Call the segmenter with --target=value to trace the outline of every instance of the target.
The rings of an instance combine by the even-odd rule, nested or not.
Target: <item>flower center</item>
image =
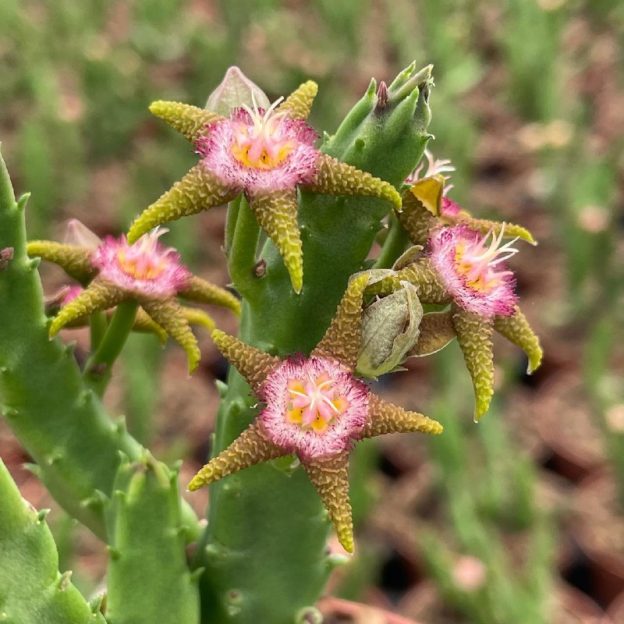
[[[512,246],[518,238],[501,245],[504,234],[504,226],[496,237],[492,230],[482,238],[474,241],[462,240],[455,247],[455,266],[458,273],[464,277],[469,288],[482,293],[487,293],[501,283],[505,276],[510,275],[509,271],[497,271],[495,267],[517,253],[517,249]]]
[[[230,148],[233,157],[246,167],[264,170],[270,170],[282,164],[295,148],[296,144],[285,132],[281,123],[284,113],[274,111],[283,98],[279,98],[266,112],[258,109],[255,104],[253,109],[247,106],[243,106],[250,118],[250,124],[240,120],[234,123],[234,137]]]
[[[158,252],[158,238],[167,230],[157,230],[144,236],[133,245],[122,246],[117,253],[117,261],[120,268],[125,274],[137,280],[155,280],[164,273],[168,265],[167,258]]]
[[[288,383],[289,400],[287,405],[285,417],[287,421],[299,425],[304,429],[310,429],[318,433],[324,432],[332,421],[344,413],[349,408],[349,403],[345,397],[339,394],[335,383],[327,374],[323,373],[315,377],[308,375],[304,377],[292,379]]]

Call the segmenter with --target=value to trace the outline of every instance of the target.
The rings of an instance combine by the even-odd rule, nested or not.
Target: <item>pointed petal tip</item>
[[[490,403],[492,401],[488,401],[486,405],[479,406],[475,406],[473,417],[473,423],[478,424],[487,413],[489,411]]]
[[[353,534],[354,533],[345,531],[337,535],[339,542],[346,552],[350,554],[354,554],[355,548],[355,544]]]
[[[300,88],[304,88],[308,91],[311,96],[316,96],[319,88],[318,83],[313,80],[307,80],[307,81],[303,83],[300,87]]]
[[[540,349],[538,353],[533,354],[529,359],[527,367],[527,374],[532,375],[541,365],[543,357],[543,351]]]
[[[156,116],[159,117],[162,113],[167,103],[166,101],[162,100],[157,100],[150,103],[148,108],[151,113]]]
[[[202,475],[202,477],[198,474],[196,474],[187,485],[187,491],[192,492],[196,491],[200,489],[204,486],[209,484],[211,482],[206,480]]]
[[[285,258],[285,263],[293,290],[298,295],[300,295],[303,287],[303,267],[302,256],[299,255],[288,259]]]

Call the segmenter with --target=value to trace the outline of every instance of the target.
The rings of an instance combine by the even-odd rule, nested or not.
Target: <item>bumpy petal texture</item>
[[[439,228],[432,234],[429,244],[429,256],[431,265],[439,276],[439,280],[448,291],[457,305],[466,310],[489,319],[495,315],[508,316],[512,314],[516,306],[515,279],[513,273],[505,268],[504,261],[518,251],[512,247],[513,241],[501,246],[502,232],[497,236],[491,232],[485,237],[465,226]]]
[[[185,299],[199,303],[218,305],[232,310],[235,314],[239,315],[241,306],[240,300],[227,290],[212,284],[196,276],[190,276],[182,287],[178,290],[178,294]]]
[[[495,317],[494,322],[494,329],[514,344],[523,350],[528,358],[528,364],[527,373],[531,375],[541,364],[543,353],[538,336],[534,333],[522,311],[517,307],[513,314],[507,317]]]
[[[369,422],[362,432],[361,438],[373,437],[390,433],[397,433],[418,432],[436,435],[442,433],[443,429],[442,425],[436,421],[420,413],[408,411],[401,407],[385,401],[371,392]]]
[[[152,299],[141,301],[141,305],[150,317],[159,325],[183,348],[187,355],[188,367],[189,373],[195,370],[201,358],[201,353],[195,337],[185,316],[181,307],[173,299],[161,300]]]
[[[398,290],[401,286],[401,282],[407,282],[413,285],[417,290],[418,297],[422,303],[431,304],[446,304],[452,298],[428,259],[424,258],[412,263],[380,280],[373,283],[366,291],[370,294],[387,294]]]
[[[224,204],[235,198],[240,192],[241,188],[232,188],[224,184],[200,162],[194,167],[168,191],[152,204],[133,222],[128,233],[128,240],[131,244],[147,232],[156,226]]]
[[[101,310],[106,310],[122,302],[128,297],[126,293],[114,285],[99,279],[95,279],[89,286],[63,307],[61,309],[50,325],[49,333],[52,338],[64,327],[71,324],[78,319],[86,318],[96,311]]]
[[[296,293],[300,293],[303,286],[303,264],[302,245],[297,218],[297,195],[295,190],[285,190],[257,196],[250,197],[249,204],[260,226],[268,235],[277,247],[288,271],[293,289]]]
[[[474,419],[477,423],[488,410],[494,391],[494,366],[492,336],[493,330],[492,321],[455,307],[452,318],[457,337],[458,343],[462,351],[466,365],[472,380],[475,396]]]
[[[107,237],[103,242],[91,255],[91,261],[98,270],[100,278],[137,297],[156,298],[169,298],[175,296],[179,290],[185,286],[191,276],[187,268],[182,265],[179,254],[172,248],[164,247],[157,240],[166,230],[156,230],[145,235],[133,244],[129,244],[124,236],[119,238]]]
[[[354,550],[354,543],[352,513],[351,505],[349,499],[348,458],[348,452],[334,457],[304,464],[305,470],[329,513],[330,518],[335,528],[338,539],[345,550],[351,554]]]
[[[98,271],[92,264],[89,250],[76,245],[58,243],[53,241],[36,240],[30,241],[27,245],[27,252],[30,257],[39,257],[45,260],[56,264],[62,268],[67,275],[84,285],[90,281]]]
[[[149,316],[141,307],[137,311],[133,327],[133,331],[148,333],[151,333],[157,336],[161,343],[167,342],[167,332],[151,318]]]
[[[417,343],[407,355],[419,357],[430,355],[440,350],[449,344],[456,336],[452,320],[452,314],[449,310],[442,312],[434,312],[423,315],[420,325],[420,332]]]
[[[214,330],[211,335],[214,343],[221,353],[238,371],[247,381],[255,393],[259,393],[261,387],[269,373],[280,364],[281,360],[249,345],[234,337],[219,330]]]
[[[295,119],[306,120],[309,116],[312,105],[318,91],[318,85],[313,81],[307,81],[301,85],[279,106],[278,111],[287,113],[290,118]]]
[[[286,453],[295,453],[304,461],[310,461],[339,454],[350,450],[352,440],[357,439],[368,421],[369,405],[369,390],[365,384],[353,376],[349,369],[333,359],[312,356],[308,358],[290,358],[284,361],[269,374],[259,394],[266,406],[259,415],[258,421],[268,439]]]
[[[212,172],[224,186],[239,188],[252,195],[256,195],[281,190],[294,189],[297,185],[310,182],[315,175],[319,153],[313,145],[318,135],[303,119],[294,119],[286,114],[271,110],[251,109],[246,107],[237,109],[228,118],[210,125],[209,132],[197,140],[197,150],[206,169]]]
[[[252,424],[244,431],[225,449],[199,470],[188,485],[189,491],[194,491],[217,480],[246,468],[281,456],[285,453],[269,441],[257,425]]]
[[[203,310],[184,306],[181,309],[184,317],[188,322],[191,325],[201,326],[207,329],[211,332],[216,328],[216,324],[213,318]]]
[[[221,116],[211,111],[187,104],[171,101],[164,101],[160,100],[152,103],[149,108],[150,112],[157,117],[163,120],[174,129],[183,135],[190,141],[195,141],[203,134],[207,132],[208,125],[223,118]]]
[[[389,201],[397,210],[401,210],[401,196],[391,184],[373,176],[369,173],[360,170],[325,154],[320,154],[318,160],[314,177],[310,184],[305,185],[310,191],[333,195],[353,195],[375,197]]]
[[[325,334],[313,351],[311,355],[334,358],[351,370],[355,368],[361,347],[362,336],[361,332],[362,320],[362,307],[363,295],[369,280],[369,276],[365,274],[355,276],[351,279],[336,312]]]
[[[517,238],[536,246],[537,242],[529,230],[517,224],[506,222],[499,222],[486,219],[478,219],[471,216],[467,213],[463,211],[459,211],[455,214],[445,211],[442,213],[444,222],[449,225],[465,225],[474,230],[484,235],[492,232],[496,237],[503,231],[506,238]],[[451,205],[455,203],[448,204],[445,197],[445,202],[447,206],[446,210],[450,210]]]

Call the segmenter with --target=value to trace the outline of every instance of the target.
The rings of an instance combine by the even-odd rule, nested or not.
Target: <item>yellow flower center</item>
[[[166,262],[161,258],[153,258],[140,254],[128,253],[127,249],[121,249],[117,254],[117,260],[122,271],[131,277],[138,280],[153,280],[159,277],[163,273],[166,268]]]
[[[296,147],[295,141],[285,136],[280,123],[283,114],[275,111],[275,107],[282,101],[280,97],[265,113],[260,113],[256,106],[252,109],[244,106],[251,119],[251,123],[236,122],[233,142],[230,149],[233,157],[246,167],[263,170],[269,170],[281,165]]]
[[[285,416],[288,422],[300,425],[303,429],[310,429],[318,433],[324,432],[332,421],[344,413],[349,406],[347,399],[339,394],[333,381],[325,373],[315,378],[299,379],[293,379],[288,384],[289,399]]]
[[[464,277],[469,288],[481,293],[487,293],[497,286],[508,273],[507,271],[499,271],[494,267],[518,252],[512,245],[517,238],[501,246],[504,233],[504,226],[497,237],[491,232],[481,239],[474,241],[461,241],[456,245],[454,261],[457,273]]]

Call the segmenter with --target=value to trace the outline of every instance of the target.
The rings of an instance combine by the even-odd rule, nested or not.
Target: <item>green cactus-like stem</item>
[[[112,421],[95,394],[85,383],[70,348],[48,337],[48,322],[44,314],[42,290],[36,267],[38,263],[27,257],[24,212],[27,196],[16,202],[6,167],[0,156],[0,248],[13,248],[12,258],[0,272],[0,391],[2,412],[16,436],[37,464],[36,471],[54,497],[73,517],[77,518],[100,537],[105,538],[103,503],[111,493],[121,451],[130,458],[139,459],[143,448],[128,434],[123,425]],[[187,507],[184,515],[190,527],[197,528],[196,518]]]
[[[105,624],[104,617],[99,613],[94,613],[70,580],[71,572],[60,573],[58,567],[58,553],[51,533],[45,521],[45,513],[34,510],[21,496],[6,467],[0,459],[0,621],[10,624],[29,624],[33,623],[60,624]]]
[[[329,523],[320,501],[302,468],[292,469],[281,461],[249,468],[212,485],[209,524],[195,563],[207,569],[202,578],[203,621],[207,624],[270,622],[274,624],[292,624],[302,609],[317,602],[332,567],[325,548]],[[370,198],[344,198],[302,193],[298,214],[303,245],[304,279],[302,294],[294,294],[282,258],[269,240],[258,256],[267,265],[243,304],[240,335],[247,343],[276,354],[308,353],[321,338],[331,320],[351,274],[361,270],[383,219],[390,209],[388,202]],[[426,131],[430,115],[427,102],[429,74],[425,72],[421,82],[390,103],[377,97],[373,83],[336,132],[321,148],[326,153],[399,186],[417,164],[429,137]],[[228,388],[219,413],[214,452],[221,451],[250,423],[256,412],[250,407],[256,403],[243,379],[234,371],[230,371]]]
[[[121,463],[115,480],[112,500],[106,515],[109,540],[109,565],[107,575],[107,604],[106,617],[109,624],[196,624],[199,620],[199,595],[196,578],[192,577],[186,561],[184,528],[181,524],[177,476],[146,452],[140,460],[133,462],[125,460]]]

